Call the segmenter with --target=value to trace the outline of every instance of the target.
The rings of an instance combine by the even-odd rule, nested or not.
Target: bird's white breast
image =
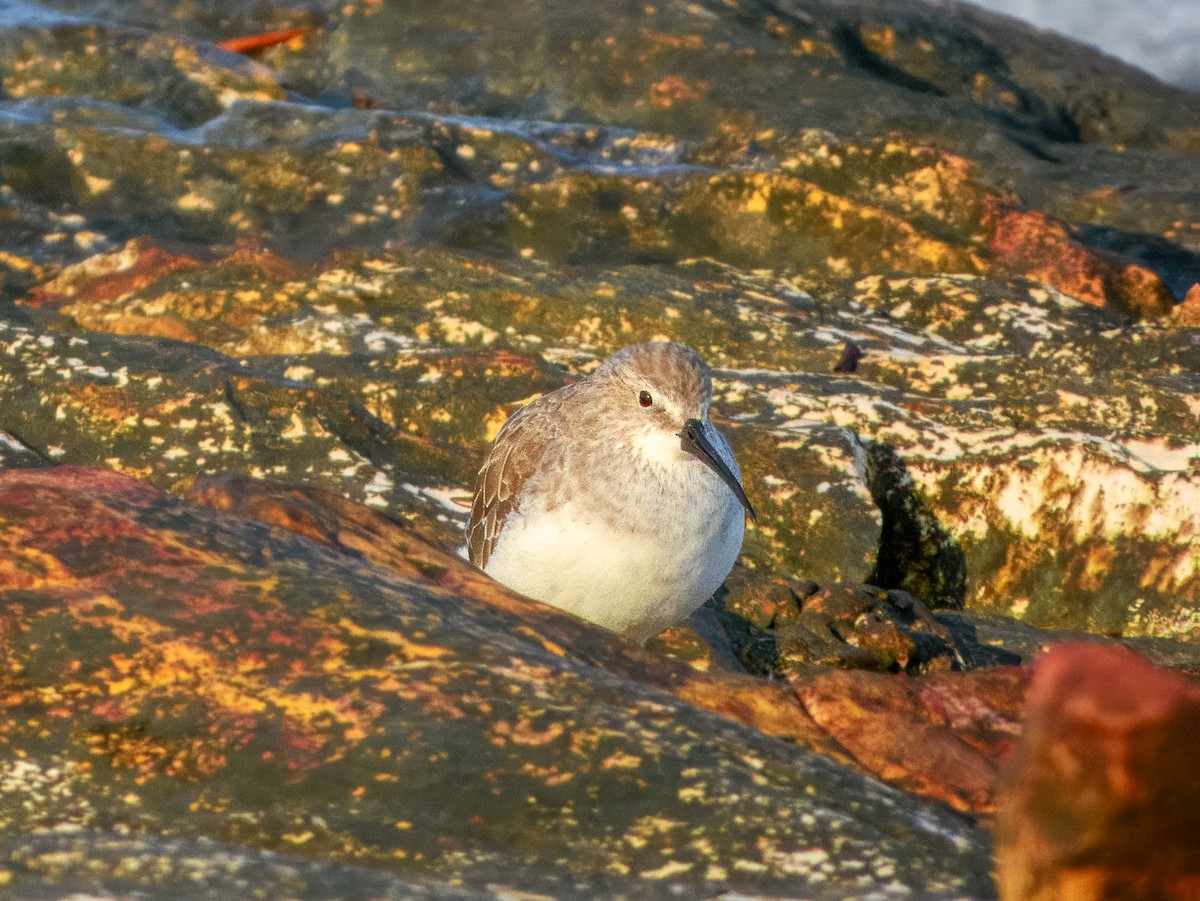
[[[537,493],[525,497],[504,526],[485,568],[490,576],[524,594],[641,641],[686,617],[716,591],[738,557],[744,532],[744,513],[737,499],[719,477],[699,461],[682,454],[676,437],[671,444],[648,439],[639,449],[651,466],[610,473],[603,485],[590,484],[581,488],[572,499],[549,509],[537,505]],[[619,500],[613,517],[614,504],[589,501],[588,491],[607,491],[606,501]]]

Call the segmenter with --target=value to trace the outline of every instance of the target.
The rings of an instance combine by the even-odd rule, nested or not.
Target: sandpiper
[[[500,582],[524,594],[642,642],[690,614],[715,592],[730,570],[742,546],[745,513],[755,516],[742,484],[740,470],[730,446],[708,417],[712,393],[710,370],[695,351],[679,343],[656,342],[628,347],[612,355],[589,375],[530,403],[512,415],[498,434],[479,473],[466,537],[470,560]]]

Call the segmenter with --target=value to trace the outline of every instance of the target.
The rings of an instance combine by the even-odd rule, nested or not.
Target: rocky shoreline
[[[225,897],[251,884],[264,897],[551,897],[1048,898],[1077,878],[1186,893],[1200,867],[1170,836],[1189,834],[1196,781],[1144,736],[1186,748],[1200,664],[1200,181],[1200,98],[1053,36],[954,2],[608,4],[262,4],[5,2],[0,5],[0,671],[0,879],[17,896]],[[499,589],[457,556],[470,488],[490,438],[518,405],[587,371],[615,348],[660,337],[695,345],[716,369],[714,411],[739,456],[758,516],[727,586],[690,621],[639,648]],[[1100,826],[1133,816],[1128,798],[1077,811],[1077,834],[1103,836],[1082,859],[1036,837],[1046,784],[1039,750],[1106,730],[1154,802],[1161,826],[1122,845],[1155,849],[1140,872]],[[1125,697],[1127,716],[1080,725],[1060,677],[1092,669],[1114,674],[1101,686],[1078,677],[1079,697]],[[250,58],[221,42],[289,29]]]

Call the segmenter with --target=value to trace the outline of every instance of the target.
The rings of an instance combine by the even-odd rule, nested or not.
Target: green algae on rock
[[[478,886],[499,882],[560,894],[633,891],[651,896],[728,887],[771,894],[907,886],[910,891],[987,893],[986,840],[976,826],[928,802],[915,802],[842,766],[684,704],[660,689],[610,673],[543,639],[523,619],[464,591],[453,592],[260,523],[193,505],[114,473],[70,467],[0,474],[4,566],[6,759],[35,769],[0,780],[0,817],[8,831],[75,826],[224,841]],[[619,666],[633,650],[597,630],[546,610],[544,616],[599,639],[586,651]]]

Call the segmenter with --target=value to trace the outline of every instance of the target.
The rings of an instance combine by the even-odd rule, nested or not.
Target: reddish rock
[[[198,480],[191,495],[195,502],[270,524],[318,542],[342,554],[393,570],[405,577],[422,579],[459,596],[466,603],[478,603],[519,615],[527,625],[523,631],[558,656],[570,655],[619,675],[664,687],[693,705],[745,723],[758,730],[842,760],[849,758],[805,713],[786,686],[726,672],[707,674],[633,651],[627,642],[507,589],[459,557],[443,550],[412,527],[326,491],[305,487],[291,487],[247,477],[224,475]]]
[[[287,487],[234,475],[199,480],[192,498],[212,507],[263,521],[317,541],[338,552],[430,582],[461,597],[464,604],[481,603],[520,615],[529,634],[557,654],[587,662],[614,674],[667,689],[690,704],[753,727],[763,733],[858,766],[875,777],[912,792],[944,801],[961,810],[983,812],[992,808],[992,784],[998,763],[1013,749],[1019,726],[1026,670],[1008,667],[907,679],[862,672],[830,671],[792,688],[783,680],[763,680],[714,667],[707,673],[634,651],[625,642],[509,591],[418,534],[419,526],[401,525],[372,510],[319,489]],[[776,621],[793,622],[799,594],[809,593],[805,586],[780,580],[755,580],[742,573],[738,585],[762,587],[763,615],[774,599]],[[827,610],[843,595],[854,602],[866,590],[840,586],[813,594],[808,602]],[[681,629],[648,644],[659,651],[677,647]],[[692,632],[692,642],[702,644],[702,635]],[[929,614],[917,611],[918,623]]]
[[[20,303],[36,307],[48,306],[57,308],[76,298],[96,303],[113,300],[151,284],[171,273],[194,268],[200,265],[198,260],[188,255],[175,253],[146,238],[137,238],[129,241],[116,252],[94,256],[67,268],[56,278],[33,289]]]
[[[253,56],[268,48],[295,41],[302,44],[302,40],[309,32],[309,28],[292,28],[234,38],[222,41],[217,44],[221,49]]]
[[[913,792],[941,799],[959,810],[988,811],[994,807],[993,784],[999,762],[1012,750],[1018,730],[1025,671],[1009,667],[915,678],[888,676],[861,671],[830,671],[796,687],[809,715],[863,767],[878,777]]]
[[[0,473],[0,827],[7,842],[39,832],[77,835],[88,829],[185,841],[204,838],[236,843],[236,854],[270,850],[326,862],[472,886],[505,885],[553,897],[575,897],[578,883],[601,896],[704,897],[724,891],[838,899],[899,884],[921,897],[946,889],[981,898],[989,890],[987,837],[975,823],[802,748],[812,744],[840,754],[781,681],[701,675],[597,628],[515,595],[399,524],[327,494],[235,479],[199,486],[212,510],[108,470],[66,466]],[[818,848],[822,868],[813,875],[795,865]],[[45,875],[24,851],[16,870]],[[15,866],[0,846],[0,882]],[[658,874],[665,858],[675,862],[668,887]],[[878,871],[863,874],[864,855]],[[89,873],[98,884],[111,870]]]
[[[1037,663],[1029,694],[1025,736],[1003,782],[996,825],[998,881],[1003,901],[1131,899],[1200,899],[1200,682],[1154,666],[1126,648],[1081,643],[1056,647]]]
[[[991,231],[990,248],[1000,269],[1022,277],[1044,282],[1072,297],[1095,306],[1109,306],[1145,319],[1167,314],[1172,308],[1173,299],[1168,289],[1154,272],[1139,264],[1096,252],[1072,237],[1066,223],[1039,211],[1011,209],[991,200],[988,218]]]

